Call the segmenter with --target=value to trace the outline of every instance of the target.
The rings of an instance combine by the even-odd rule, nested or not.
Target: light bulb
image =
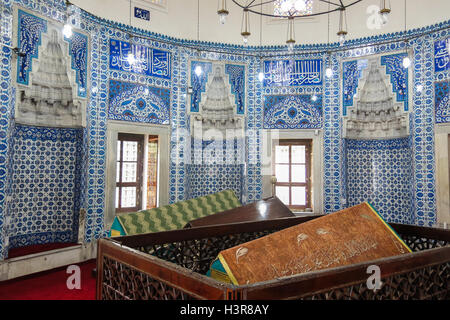
[[[292,5],[290,1],[284,1],[281,5],[281,10],[284,12],[282,13],[286,13],[291,9]]]
[[[221,23],[222,25],[226,23],[227,17],[229,13],[229,12],[225,10],[222,10],[218,11],[220,25]]]
[[[136,60],[136,59],[133,53],[130,52],[127,56],[126,61],[127,59],[127,62],[131,65],[135,64]]]
[[[65,38],[71,38],[73,34],[72,27],[71,25],[67,24],[65,24],[63,28],[63,31],[62,31]]]
[[[243,38],[243,42],[246,47],[248,43],[248,36],[244,35]]]
[[[144,93],[146,95],[150,94],[149,93],[149,89],[147,88],[145,88]]]
[[[264,80],[265,76],[263,72],[259,72],[258,77],[259,81],[262,82]]]
[[[404,57],[403,61],[402,62],[404,68],[409,68],[410,64],[411,66],[411,61],[409,57]]]
[[[202,73],[203,71],[201,66],[199,65],[196,66],[194,71],[197,76],[199,77]]]
[[[384,12],[380,13],[381,20],[383,25],[386,25],[388,22],[388,14],[387,12]]]
[[[345,34],[340,34],[339,37],[339,43],[342,45],[345,41],[346,37]]]
[[[294,43],[293,42],[289,42],[288,45],[288,51],[290,52],[294,51]]]
[[[317,96],[314,94],[311,99],[313,100],[311,101],[316,101],[317,100]]]
[[[388,20],[388,16],[391,11],[391,10],[384,5],[384,6],[379,12],[382,24],[385,25],[387,24]]]
[[[326,68],[326,69],[325,73],[328,78],[331,78],[333,74],[333,72],[331,68],[330,67]]]
[[[302,12],[306,10],[306,4],[304,0],[298,0],[296,1],[294,6],[295,6],[296,11]]]

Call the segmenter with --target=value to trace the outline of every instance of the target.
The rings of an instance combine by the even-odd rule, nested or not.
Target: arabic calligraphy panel
[[[443,71],[450,70],[450,38],[442,40],[439,40],[434,42],[434,51],[435,59],[434,57],[435,65],[435,72],[439,72]]]
[[[171,75],[171,62],[170,52],[155,49],[144,46],[132,44],[128,42],[114,39],[110,39],[110,50],[109,65],[110,69],[122,71],[163,78],[170,79]],[[135,63],[130,63],[127,58],[130,53],[134,53]]]
[[[309,60],[284,60],[264,61],[264,86],[290,86],[313,85],[322,85],[322,66],[323,64],[321,59],[311,59]]]

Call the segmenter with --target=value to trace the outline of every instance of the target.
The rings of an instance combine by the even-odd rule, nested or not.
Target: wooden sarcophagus
[[[270,197],[256,202],[217,213],[193,220],[188,223],[185,227],[195,227],[242,222],[268,220],[289,217],[295,217],[294,213],[276,197]]]
[[[326,220],[327,216],[313,216],[309,217],[296,217],[208,226],[99,240],[97,256],[97,299],[109,300],[124,299],[186,300],[197,299],[223,300],[298,299],[358,299],[362,300],[401,299],[450,299],[450,230],[398,224],[385,225],[386,229],[391,229],[393,251],[377,255],[368,255],[366,260],[362,259],[358,262],[313,270],[303,270],[297,274],[277,275],[273,278],[250,283],[236,284],[220,281],[207,275],[220,253],[234,247],[246,245],[254,241],[290,228],[321,220],[325,222],[314,226],[314,230],[332,231]],[[368,279],[371,275],[368,271],[372,265],[380,269],[381,286],[375,289],[368,284]],[[357,235],[368,231],[358,230],[356,218],[354,226],[348,221],[348,232]],[[304,236],[296,239],[301,244],[307,243]],[[365,246],[367,252],[376,245]],[[268,260],[261,259],[260,264],[268,264]],[[322,258],[332,255],[322,253]],[[373,234],[378,234],[379,230],[373,230]],[[366,216],[368,221],[374,217]],[[321,224],[324,228],[315,228]],[[379,248],[384,245],[380,241]]]

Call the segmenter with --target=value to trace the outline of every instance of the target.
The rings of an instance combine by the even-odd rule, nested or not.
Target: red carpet
[[[81,289],[76,289],[70,290],[67,288],[66,281],[71,274],[66,273],[67,267],[63,267],[24,277],[0,282],[0,300],[95,300],[96,280],[92,275],[92,270],[96,267],[95,260],[92,260],[77,264],[81,270]]]

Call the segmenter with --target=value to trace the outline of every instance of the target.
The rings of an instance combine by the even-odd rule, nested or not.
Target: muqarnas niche
[[[198,91],[194,93],[196,98],[191,101],[190,123],[191,127],[191,155],[192,163],[188,163],[186,167],[187,175],[187,197],[190,198],[202,196],[227,189],[232,189],[242,202],[243,192],[243,185],[245,154],[244,136],[245,122],[244,104],[239,93],[244,93],[245,68],[239,66],[232,70],[243,72],[239,75],[242,81],[236,81],[236,72],[228,75],[226,65],[222,63],[202,63],[206,73],[201,77],[194,74],[198,85],[196,87]]]
[[[362,78],[358,79],[356,74],[352,75],[355,77],[354,82],[358,87],[353,97],[353,106],[349,105],[347,114],[344,118],[344,134],[346,138],[359,139],[394,138],[404,137],[408,136],[409,121],[408,120],[408,114],[404,109],[403,103],[397,101],[388,75],[386,74],[385,69],[380,63],[378,58],[373,58],[368,60],[366,70],[359,71]],[[351,90],[346,89],[351,95]]]
[[[18,41],[20,50],[24,53],[24,58],[18,60],[17,94],[15,113],[16,122],[21,124],[52,127],[85,127],[87,76],[86,78],[87,62],[87,36],[75,33],[73,39],[64,39],[61,31],[63,27],[55,22],[47,21],[23,12],[19,12]],[[31,19],[39,20],[44,27],[36,31],[36,25]]]
[[[220,63],[213,63],[211,72],[208,76],[208,81],[206,84],[206,92],[202,92],[198,113],[191,113],[191,125],[192,132],[196,138],[203,138],[204,131],[215,132],[217,137],[226,138],[236,138],[243,137],[244,121],[244,114],[237,114],[237,109],[229,78],[225,71],[225,65]]]

